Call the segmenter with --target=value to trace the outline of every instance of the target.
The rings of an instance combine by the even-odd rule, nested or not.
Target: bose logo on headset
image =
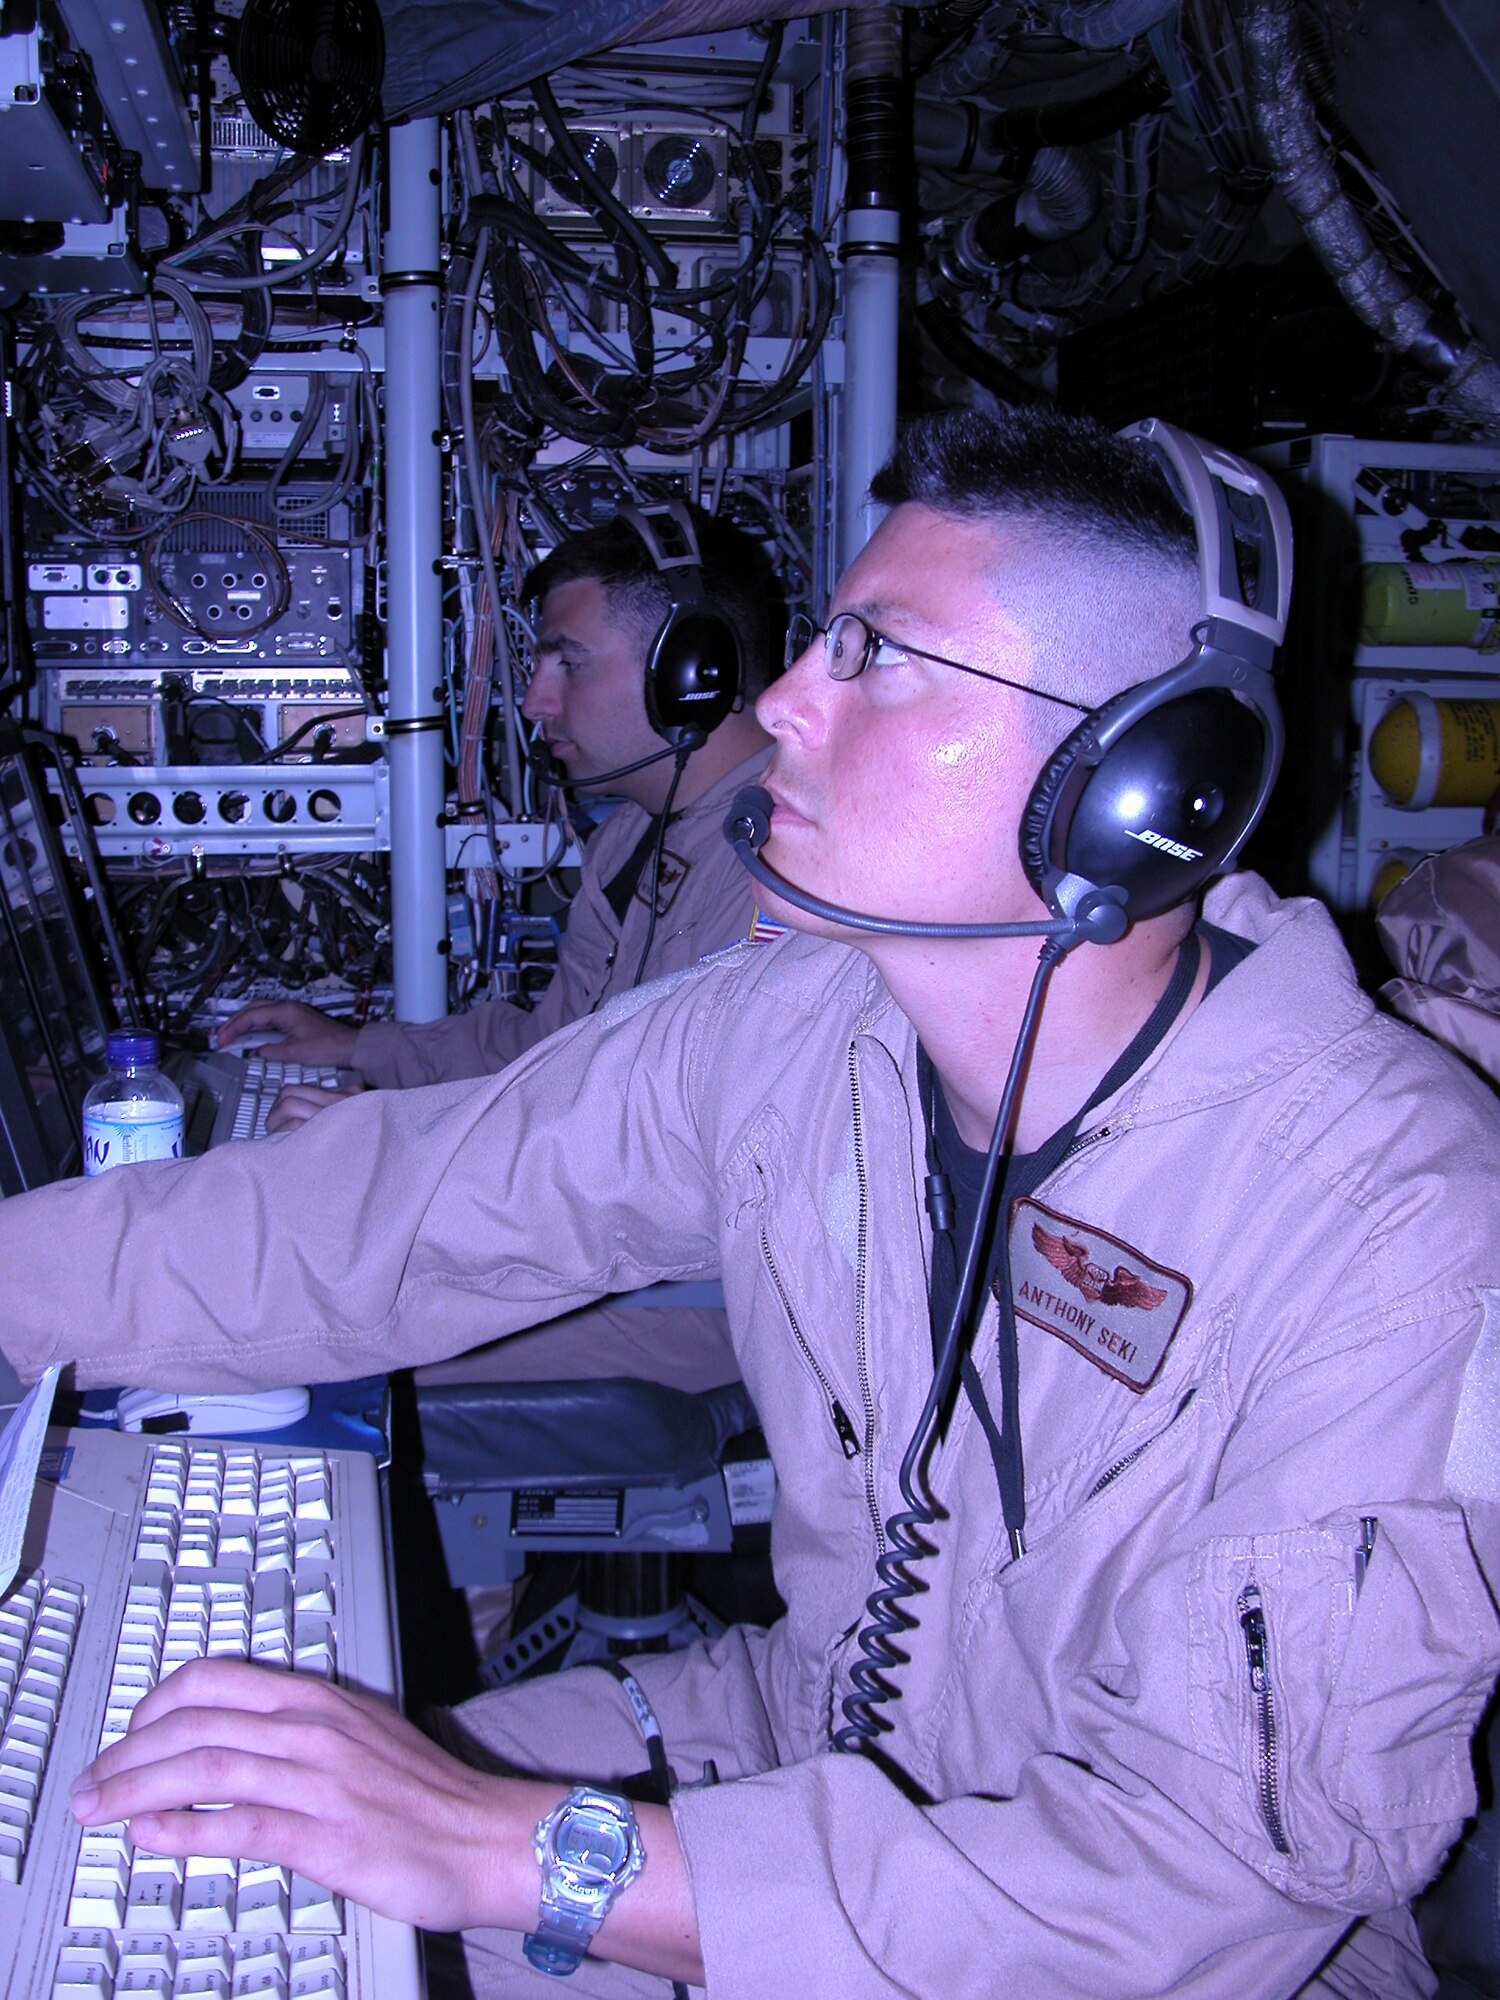
[[[646,714],[653,729],[677,750],[694,751],[727,719],[740,700],[744,677],[741,643],[733,624],[710,602],[703,581],[700,549],[692,516],[682,500],[620,508],[620,514],[640,538],[672,596],[671,605],[648,650],[644,683]]]
[[[1126,827],[1123,831],[1139,841],[1183,861],[1194,861],[1202,858],[1203,850],[1186,846],[1163,835],[1150,828],[1137,830]]]

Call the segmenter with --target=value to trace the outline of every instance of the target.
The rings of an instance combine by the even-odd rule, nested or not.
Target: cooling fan
[[[298,154],[321,155],[345,144],[363,131],[377,111],[384,68],[384,33],[376,0],[248,0],[234,43],[233,67],[248,110],[261,129]]]

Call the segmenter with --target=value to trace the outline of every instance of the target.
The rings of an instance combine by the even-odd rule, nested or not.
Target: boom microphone
[[[699,744],[670,744],[629,764],[576,780],[553,775],[551,767],[556,765],[543,739],[535,738],[530,760],[546,782],[562,792],[572,792],[595,787],[640,770],[681,752],[690,754]]]
[[[759,859],[758,851],[769,837],[774,802],[762,786],[743,787],[736,795],[724,825],[723,833],[751,877],[793,906],[815,916],[873,934],[933,939],[1039,937],[1060,939],[1066,950],[1081,942],[1112,943],[1124,934],[1128,921],[1121,892],[1111,887],[1087,888],[1071,915],[1023,922],[972,924],[923,922],[881,917],[855,911],[807,894]]]

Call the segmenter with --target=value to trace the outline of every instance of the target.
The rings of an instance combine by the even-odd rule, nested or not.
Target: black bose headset
[[[1021,820],[1020,854],[1030,882],[1056,917],[1081,919],[1092,942],[1111,943],[1131,924],[1184,902],[1233,861],[1261,815],[1279,769],[1284,737],[1270,670],[1286,624],[1292,576],[1292,534],[1286,502],[1272,480],[1244,460],[1158,419],[1146,419],[1118,433],[1151,448],[1194,526],[1200,577],[1200,616],[1193,629],[1194,649],[1173,668],[1120,694],[1083,719],[1039,773]]]
[[[742,696],[743,662],[739,636],[730,622],[711,602],[704,587],[698,538],[686,503],[675,499],[657,504],[621,507],[620,514],[640,538],[672,596],[672,602],[651,643],[645,665],[645,711],[653,729],[676,749],[696,750],[732,712]]]

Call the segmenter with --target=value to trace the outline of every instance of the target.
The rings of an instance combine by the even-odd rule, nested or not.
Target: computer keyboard
[[[375,1465],[367,1455],[84,1430],[49,1433],[49,1479],[39,1479],[18,1577],[0,1601],[0,1996],[5,2000],[107,2000],[129,1994],[164,2000],[416,2000],[421,1990],[415,1934],[275,1865],[206,1854],[184,1860],[156,1857],[134,1848],[123,1825],[79,1829],[69,1810],[70,1782],[101,1748],[123,1735],[135,1706],[158,1680],[202,1654],[249,1658],[392,1695],[395,1672]]]
[[[243,1058],[245,1072],[229,1135],[235,1139],[259,1138],[265,1135],[267,1117],[283,1085],[303,1083],[337,1090],[347,1078],[347,1073],[334,1066],[312,1066],[293,1061],[279,1061],[252,1054]]]
[[[357,1072],[328,1065],[312,1065],[269,1057],[256,1051],[243,1056],[215,1050],[197,1053],[180,1052],[169,1058],[165,1066],[185,1097],[186,1152],[194,1155],[232,1139],[253,1139],[265,1136],[267,1118],[283,1084],[306,1083],[339,1090],[361,1082]]]

